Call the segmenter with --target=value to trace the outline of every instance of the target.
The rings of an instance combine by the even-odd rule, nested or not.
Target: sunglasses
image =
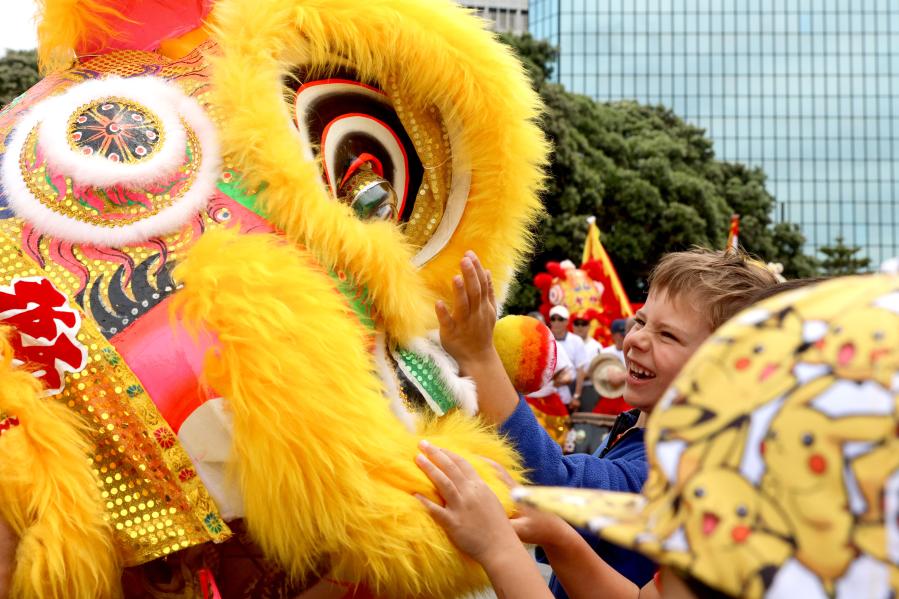
[[[573,321],[574,326],[586,326],[590,324],[590,320],[579,319],[577,319]]]
[[[555,316],[555,315],[550,317],[550,321],[554,321],[552,322],[559,321],[563,321],[567,320],[567,319],[560,316]]]

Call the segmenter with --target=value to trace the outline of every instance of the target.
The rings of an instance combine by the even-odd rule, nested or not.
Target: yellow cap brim
[[[577,528],[589,530],[608,542],[640,553],[652,560],[661,563],[681,563],[676,554],[683,552],[676,541],[678,535],[668,538],[675,531],[659,521],[667,510],[657,505],[649,505],[642,494],[560,487],[517,487],[512,493],[513,499],[520,504],[530,506],[559,516]]]
[[[576,527],[585,528],[598,533],[612,525],[625,524],[631,526],[644,523],[643,512],[646,505],[646,499],[640,494],[561,487],[528,486],[515,488],[512,493],[513,499],[520,504],[527,505],[558,515]]]

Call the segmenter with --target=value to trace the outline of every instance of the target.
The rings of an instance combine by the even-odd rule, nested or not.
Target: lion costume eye
[[[434,258],[447,243],[458,225],[469,195],[470,175],[468,164],[453,152],[452,136],[436,106],[419,106],[398,92],[389,81],[379,86],[362,82],[349,67],[331,67],[328,77],[312,76],[301,66],[283,80],[287,93],[294,97],[294,120],[307,159],[320,159],[323,179],[332,198],[352,207],[360,220],[388,220],[396,223],[411,246],[419,249],[412,262],[419,267]]]
[[[401,223],[409,222],[415,197],[410,198],[409,189],[417,191],[422,182],[423,168],[414,146],[388,96],[381,90],[354,80],[349,73],[329,78],[306,81],[295,91],[295,120],[306,148],[317,148],[322,165],[324,178],[333,197],[350,206],[361,219],[395,220]]]

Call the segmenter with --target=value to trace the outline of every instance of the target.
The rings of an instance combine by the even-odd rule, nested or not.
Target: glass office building
[[[546,39],[561,50],[553,76],[570,91],[586,94],[598,100],[635,99],[644,103],[662,103],[690,122],[707,130],[719,158],[763,167],[769,178],[768,187],[777,200],[775,219],[799,223],[812,251],[842,235],[848,244],[860,245],[876,267],[881,260],[898,255],[897,204],[899,109],[899,0],[530,0],[529,29],[533,36]]]

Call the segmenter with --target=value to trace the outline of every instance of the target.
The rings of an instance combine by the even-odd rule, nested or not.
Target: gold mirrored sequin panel
[[[108,516],[121,546],[126,548],[127,564],[142,563],[195,544],[225,539],[229,534],[209,496],[193,472],[191,462],[138,380],[121,357],[92,321],[63,292],[73,281],[60,280],[61,268],[45,270],[18,251],[15,219],[6,219],[0,229],[0,311],[25,310],[14,324],[21,338],[12,340],[14,345],[25,345],[23,335],[44,340],[44,345],[17,349],[16,355],[24,357],[52,395],[86,419],[94,449],[91,458]]]

